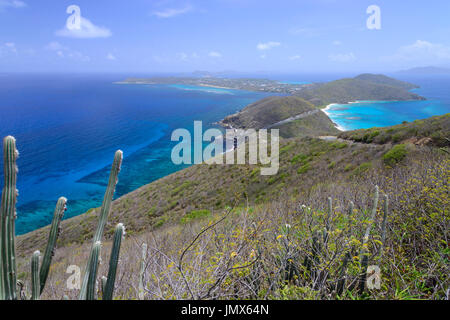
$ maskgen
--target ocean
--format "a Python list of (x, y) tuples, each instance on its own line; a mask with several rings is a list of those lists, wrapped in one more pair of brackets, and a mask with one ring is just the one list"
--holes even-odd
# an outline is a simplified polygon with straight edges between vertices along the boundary
[[(68, 209), (64, 218), (73, 217), (101, 205), (114, 152), (119, 149), (124, 150), (124, 159), (115, 198), (119, 197), (142, 186), (186, 167), (174, 165), (170, 158), (172, 148), (176, 142), (169, 141), (172, 131), (177, 128), (186, 128), (192, 132), (194, 120), (202, 120), (204, 128), (215, 127), (215, 122), (255, 101), (275, 94), (179, 85), (121, 85), (113, 83), (122, 80), (130, 75), (84, 75), (0, 74), (0, 137), (11, 135), (15, 136), (20, 154), (18, 161), (18, 186), (19, 194), (17, 210), (16, 233), (23, 234), (41, 227), (50, 224), (57, 199), (62, 196), (68, 198)], [(402, 79), (421, 85), (415, 92), (426, 97), (429, 101), (393, 102), (364, 102), (348, 105), (336, 105), (328, 111), (333, 121), (343, 128), (352, 129), (390, 125), (450, 112), (450, 78), (417, 78), (413, 79)], [(343, 75), (275, 75), (266, 77), (283, 82), (298, 83), (336, 80)], [(3, 170), (0, 174), (0, 188), (3, 184)], [(4, 166), (0, 158), (0, 167)]]
[[(62, 196), (69, 198), (65, 218), (73, 217), (101, 205), (115, 150), (121, 149), (124, 153), (124, 160), (116, 191), (116, 198), (160, 178), (186, 167), (182, 165), (174, 165), (170, 158), (172, 146), (177, 143), (169, 141), (172, 131), (177, 128), (185, 128), (193, 132), (193, 120), (202, 120), (204, 129), (215, 127), (213, 123), (270, 94), (244, 91), (187, 86), (153, 85), (121, 85), (113, 83), (124, 79), (128, 75), (0, 75), (0, 138), (11, 134), (15, 137), (20, 155), (18, 161), (18, 187), (19, 193), (17, 209), (16, 234), (23, 234), (41, 227), (50, 224), (57, 199)], [(3, 169), (0, 175), (0, 187), (3, 187)]]

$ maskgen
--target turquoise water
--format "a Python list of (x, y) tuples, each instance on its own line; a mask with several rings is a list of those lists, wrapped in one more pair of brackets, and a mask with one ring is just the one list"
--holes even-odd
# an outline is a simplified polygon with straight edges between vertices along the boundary
[(340, 130), (349, 130), (396, 125), (406, 121), (410, 122), (418, 119), (422, 119), (437, 115), (445, 114), (450, 112), (450, 78), (436, 78), (432, 79), (428, 78), (417, 78), (413, 79), (406, 79), (421, 86), (421, 88), (412, 91), (427, 98), (427, 101), (360, 101), (356, 103), (344, 104), (333, 104), (324, 110)]
[[(64, 196), (68, 198), (68, 208), (65, 217), (69, 218), (101, 205), (114, 152), (119, 149), (124, 150), (124, 160), (116, 191), (116, 198), (160, 178), (186, 167), (174, 165), (170, 158), (172, 148), (176, 142), (169, 141), (172, 131), (177, 128), (185, 128), (193, 132), (193, 120), (202, 120), (204, 128), (214, 127), (213, 123), (268, 95), (263, 93), (190, 86), (146, 85), (121, 85), (112, 83), (124, 79), (128, 75), (112, 76), (88, 75), (0, 75), (0, 137), (15, 135), (20, 156), (18, 162), (18, 186), (19, 192), (16, 227), (17, 234), (22, 234), (50, 224), (57, 198)], [(0, 173), (0, 188), (3, 188), (3, 169)], [(0, 156), (1, 169), (3, 160)]]

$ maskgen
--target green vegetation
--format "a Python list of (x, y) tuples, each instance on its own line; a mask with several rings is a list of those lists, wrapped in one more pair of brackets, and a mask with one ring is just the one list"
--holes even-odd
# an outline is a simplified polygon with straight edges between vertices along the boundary
[(356, 142), (384, 144), (389, 142), (396, 143), (406, 141), (420, 145), (432, 145), (442, 147), (450, 146), (449, 127), (450, 129), (450, 114), (446, 114), (441, 116), (435, 116), (427, 119), (419, 120), (410, 123), (406, 122), (395, 126), (380, 128), (362, 129), (340, 133), (338, 137), (342, 139), (352, 140)]
[(184, 224), (194, 220), (203, 218), (207, 217), (211, 215), (211, 212), (208, 210), (194, 210), (192, 211), (183, 217), (181, 219), (181, 223), (185, 223)]
[(383, 159), (385, 163), (391, 166), (395, 165), (401, 161), (406, 157), (407, 153), (407, 149), (406, 145), (402, 144), (398, 144), (400, 145), (396, 145), (386, 153), (384, 154)]

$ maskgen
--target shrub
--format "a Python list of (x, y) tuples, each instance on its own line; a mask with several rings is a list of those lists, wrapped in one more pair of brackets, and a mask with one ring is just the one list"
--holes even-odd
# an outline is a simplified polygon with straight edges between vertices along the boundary
[(361, 164), (356, 168), (354, 169), (353, 173), (356, 175), (360, 175), (367, 171), (368, 170), (372, 167), (372, 163), (370, 162), (366, 162)]
[(407, 149), (405, 144), (399, 144), (390, 149), (387, 153), (384, 154), (383, 159), (385, 163), (386, 164), (392, 166), (398, 163), (404, 159), (406, 157), (407, 153)]
[(211, 214), (210, 210), (194, 210), (192, 211), (183, 217), (182, 216), (181, 222), (185, 224), (193, 220), (203, 218), (208, 216)]

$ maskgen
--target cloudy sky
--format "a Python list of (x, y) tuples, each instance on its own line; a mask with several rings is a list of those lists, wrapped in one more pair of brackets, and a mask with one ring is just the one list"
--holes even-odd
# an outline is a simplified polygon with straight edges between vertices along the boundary
[[(379, 72), (431, 65), (450, 67), (450, 0), (412, 0), (408, 1), (390, 0), (215, 0), (108, 0), (0, 0), (0, 72), (188, 72), (196, 70), (222, 71), (231, 70), (248, 72), (261, 71), (292, 72)], [(366, 13), (371, 4), (380, 8), (381, 29), (369, 29), (366, 22), (373, 12)], [(66, 13), (70, 4), (80, 7), (80, 28), (67, 29), (67, 20), (72, 14)]]

